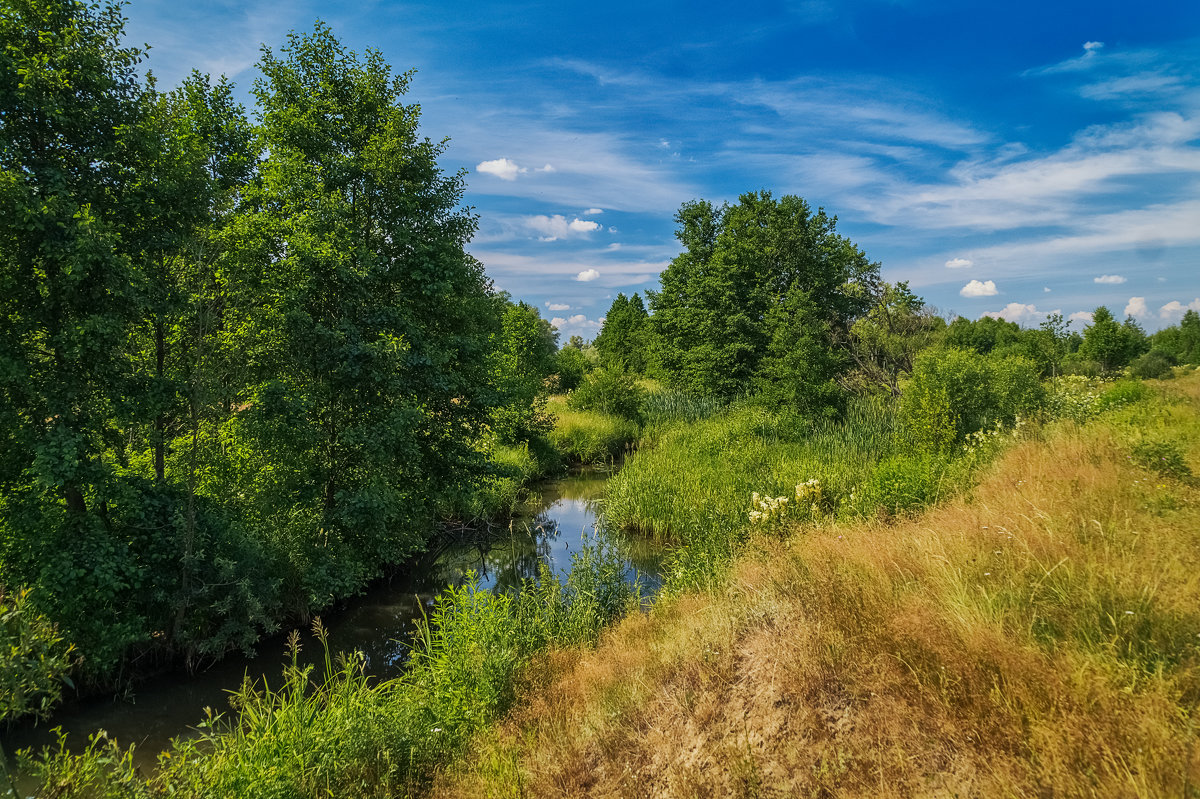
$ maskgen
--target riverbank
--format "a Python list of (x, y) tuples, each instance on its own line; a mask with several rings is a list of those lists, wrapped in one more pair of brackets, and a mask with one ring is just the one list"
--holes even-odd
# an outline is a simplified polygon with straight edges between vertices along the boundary
[(913, 519), (800, 525), (752, 536), (725, 576), (708, 590), (685, 592), (615, 626), (595, 650), (561, 649), (540, 659), (507, 721), (476, 741), (473, 757), (452, 766), (432, 792), (438, 796), (793, 796), (1010, 796), (1184, 796), (1200, 783), (1200, 555), (1200, 494), (1193, 474), (1200, 470), (1200, 379), (1194, 374), (1156, 386), (1153, 397), (1116, 406), (1085, 426), (1064, 419), (1002, 454), (972, 490)]

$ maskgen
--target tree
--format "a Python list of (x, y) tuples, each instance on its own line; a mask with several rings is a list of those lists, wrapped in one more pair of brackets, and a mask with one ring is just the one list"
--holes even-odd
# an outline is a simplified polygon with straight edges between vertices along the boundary
[(1131, 318), (1127, 318), (1124, 324), (1118, 324), (1108, 309), (1102, 306), (1094, 311), (1091, 324), (1084, 328), (1083, 340), (1079, 348), (1080, 357), (1096, 361), (1102, 370), (1107, 372), (1122, 368), (1146, 349), (1146, 337), (1138, 324)]
[(602, 361), (608, 367), (635, 374), (644, 374), (652, 359), (652, 342), (653, 332), (649, 316), (642, 299), (637, 292), (627, 299), (623, 293), (619, 293), (605, 317), (604, 326), (595, 340), (594, 345), (599, 353)]
[(498, 440), (505, 444), (527, 442), (547, 432), (553, 422), (545, 412), (547, 396), (547, 380), (556, 367), (557, 334), (549, 323), (541, 318), (537, 309), (524, 302), (512, 303), (503, 297), (505, 308), (501, 317), (501, 324), (494, 355), (493, 378), (499, 394), (498, 404), (493, 413), (492, 426)]
[[(798, 381), (816, 387), (827, 385), (849, 366), (845, 346), (853, 321), (871, 306), (871, 298), (877, 294), (878, 268), (853, 243), (836, 233), (836, 218), (812, 211), (803, 199), (788, 195), (777, 200), (768, 192), (744, 194), (737, 205), (717, 208), (704, 201), (688, 202), (678, 211), (676, 236), (686, 248), (661, 275), (661, 290), (650, 295), (653, 326), (661, 337), (663, 366), (672, 382), (689, 391), (726, 397), (755, 388), (797, 397), (812, 393), (796, 386)], [(807, 340), (804, 356), (789, 348)]]
[(440, 496), (474, 468), (478, 457), (472, 446), (489, 414), (494, 395), (489, 377), (489, 350), (496, 310), (481, 265), (463, 250), (477, 226), (475, 217), (460, 207), (464, 175), (445, 176), (436, 162), (445, 146), (418, 135), (419, 107), (402, 102), (411, 74), (393, 75), (379, 52), (368, 50), (362, 58), (344, 48), (320, 21), (309, 35), (291, 34), (278, 55), (265, 47), (253, 91), (261, 108), (260, 143), (265, 156), (245, 198), (245, 208), (226, 235), (237, 243), (224, 269), (231, 286), (226, 319), (249, 370), (248, 382), (232, 402), (237, 409), (229, 468), (244, 485), (254, 487), (246, 512), (266, 535), (289, 541), (309, 595), (318, 599), (355, 590), (384, 563), (404, 556), (422, 544)]
[(859, 377), (869, 383), (881, 386), (894, 396), (900, 396), (900, 378), (912, 372), (913, 359), (917, 353), (933, 345), (945, 328), (945, 322), (928, 309), (923, 300), (910, 291), (906, 281), (893, 284), (884, 283), (873, 307), (852, 325), (850, 353), (856, 365)]

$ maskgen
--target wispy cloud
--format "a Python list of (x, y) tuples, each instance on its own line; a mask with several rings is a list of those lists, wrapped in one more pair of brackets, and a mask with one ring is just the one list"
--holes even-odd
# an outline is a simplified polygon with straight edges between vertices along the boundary
[(1124, 284), (1127, 280), (1124, 276), (1118, 275), (1110, 275), (1106, 274), (1094, 278), (1092, 282), (1099, 284)]

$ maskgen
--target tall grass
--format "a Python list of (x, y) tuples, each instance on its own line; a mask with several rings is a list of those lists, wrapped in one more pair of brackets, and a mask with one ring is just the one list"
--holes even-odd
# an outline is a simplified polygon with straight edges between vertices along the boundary
[[(1165, 390), (1186, 399), (1144, 396), (1145, 389), (1118, 388), (1100, 419), (1083, 427), (1066, 420), (1004, 450), (975, 488), (912, 519), (841, 521), (801, 536), (754, 535), (734, 565), (712, 590), (665, 599), (649, 616), (626, 619), (595, 652), (566, 658), (529, 691), (528, 709), (485, 739), (434, 794), (516, 796), (515, 784), (531, 795), (671, 795), (1188, 797), (1200, 794), (1200, 496), (1193, 473), (1200, 464), (1200, 379), (1188, 377)], [(1173, 441), (1183, 467), (1161, 470), (1135, 456), (1140, 441)]]
[(438, 768), (460, 752), (475, 733), (511, 706), (515, 679), (532, 657), (546, 647), (593, 643), (606, 625), (640, 603), (636, 588), (624, 580), (624, 561), (611, 545), (595, 543), (578, 552), (565, 582), (546, 569), (517, 594), (499, 594), (480, 589), (474, 581), (445, 591), (417, 636), (407, 670), (397, 679), (374, 683), (364, 676), (360, 656), (330, 658), (323, 629), (316, 627), (317, 644), (325, 648), (324, 672), (318, 675), (295, 660), (299, 639), (292, 640), (292, 662), (280, 686), (246, 684), (233, 698), (234, 716), (207, 719), (198, 738), (178, 742), (161, 756), (157, 774), (139, 776), (129, 755), (100, 735), (81, 753), (71, 754), (63, 744), (37, 759), (26, 753), (23, 765), (43, 782), (46, 795), (61, 797), (390, 797), (418, 793)]
[(556, 398), (549, 406), (554, 418), (554, 425), (549, 435), (551, 444), (566, 460), (582, 463), (610, 462), (621, 457), (636, 441), (640, 432), (639, 425), (634, 421), (601, 411), (573, 409), (560, 399)]

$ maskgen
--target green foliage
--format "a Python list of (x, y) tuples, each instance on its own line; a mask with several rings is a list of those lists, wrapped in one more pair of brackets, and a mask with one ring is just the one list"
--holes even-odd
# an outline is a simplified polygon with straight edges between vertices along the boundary
[(637, 439), (640, 428), (635, 421), (613, 414), (595, 410), (583, 410), (555, 407), (553, 411), (555, 422), (549, 438), (554, 448), (569, 460), (582, 463), (610, 462), (620, 457)]
[(1112, 384), (1101, 393), (1096, 406), (1098, 412), (1105, 411), (1136, 403), (1144, 402), (1154, 397), (1154, 391), (1144, 383), (1139, 380), (1123, 380)]
[(836, 220), (793, 195), (776, 199), (766, 192), (744, 194), (737, 205), (717, 208), (702, 200), (683, 205), (678, 213), (676, 235), (685, 249), (660, 276), (661, 291), (649, 295), (654, 327), (660, 335), (663, 368), (672, 384), (690, 393), (728, 398), (747, 392), (750, 387), (821, 406), (835, 396), (827, 387), (848, 366), (848, 358), (838, 343), (846, 340), (853, 320), (869, 308), (879, 269), (858, 248), (835, 232)]
[(1091, 324), (1085, 328), (1082, 342), (1079, 349), (1079, 357), (1096, 361), (1103, 372), (1110, 372), (1122, 368), (1130, 363), (1135, 357), (1149, 349), (1145, 334), (1133, 319), (1129, 318), (1122, 324), (1118, 324), (1108, 309), (1100, 306), (1094, 312)]
[[(118, 4), (19, 1), (0, 11), (0, 170), (0, 582), (33, 587), (41, 610), (80, 651), (87, 676), (99, 678), (141, 647), (208, 656), (251, 643), (285, 612), (305, 613), (359, 589), (383, 567), (422, 546), (436, 518), (458, 507), (461, 490), (481, 492), (478, 508), (506, 508), (524, 472), (493, 472), (479, 446), (499, 399), (518, 419), (511, 427), (534, 428), (548, 365), (526, 370), (520, 324), (504, 329), (507, 301), (494, 295), (480, 265), (463, 250), (477, 221), (461, 204), (464, 180), (437, 165), (444, 146), (419, 135), (419, 106), (402, 102), (410, 76), (393, 74), (379, 53), (351, 54), (324, 25), (290, 37), (281, 52), (264, 51), (254, 92), (262, 119), (251, 125), (228, 83), (195, 73), (168, 93), (140, 82), (137, 51), (121, 45), (123, 22)], [(538, 320), (537, 339), (553, 352), (552, 330)]]
[(611, 368), (601, 367), (590, 372), (579, 386), (568, 398), (568, 407), (578, 410), (595, 410), (635, 421), (639, 420), (640, 407), (644, 394), (631, 377), (624, 373)]
[(885, 517), (901, 516), (917, 512), (934, 503), (940, 498), (944, 490), (943, 480), (947, 464), (945, 458), (925, 453), (904, 453), (890, 456), (880, 462), (855, 498), (858, 505), (868, 511), (875, 510)]
[(1135, 377), (1146, 379), (1160, 379), (1169, 377), (1173, 375), (1172, 367), (1176, 360), (1166, 351), (1156, 348), (1135, 359), (1130, 365), (1130, 373)]
[(555, 372), (557, 376), (557, 389), (562, 392), (570, 392), (577, 388), (583, 380), (591, 366), (582, 349), (568, 346), (560, 349), (555, 357)]
[(660, 389), (647, 392), (641, 404), (640, 415), (648, 429), (676, 422), (696, 422), (714, 415), (726, 406), (726, 402), (715, 397), (696, 395), (674, 389)]
[(624, 372), (643, 374), (656, 371), (657, 341), (655, 332), (642, 299), (637, 293), (628, 298), (619, 292), (605, 316), (604, 326), (593, 343), (604, 366)]
[(1139, 464), (1163, 475), (1177, 479), (1184, 479), (1190, 477), (1192, 473), (1179, 442), (1165, 439), (1148, 438), (1135, 443), (1132, 449), (1133, 456)]
[(944, 329), (945, 322), (930, 311), (922, 300), (909, 290), (907, 282), (892, 284), (884, 283), (873, 307), (864, 315), (855, 321), (851, 329), (851, 344), (850, 353), (854, 360), (859, 380), (869, 386), (882, 387), (895, 397), (900, 395), (900, 379), (911, 372), (913, 359), (918, 352), (933, 345)]
[(56, 628), (34, 607), (27, 590), (7, 593), (0, 588), (0, 724), (25, 715), (45, 716), (60, 698), (63, 684), (70, 684), (69, 672), (74, 665), (73, 646), (64, 641)]
[(501, 328), (493, 358), (492, 376), (499, 394), (498, 403), (492, 414), (492, 428), (499, 443), (506, 444), (528, 442), (546, 434), (552, 425), (552, 420), (545, 410), (547, 395), (547, 380), (554, 371), (557, 335), (547, 321), (541, 319), (537, 309), (523, 302), (514, 304), (501, 297), (505, 305), (501, 320)]
[(898, 421), (909, 436), (920, 445), (934, 451), (944, 451), (955, 442), (963, 441), (970, 434), (996, 425), (1011, 426), (1018, 417), (1035, 414), (1045, 403), (1046, 391), (1039, 379), (1039, 370), (1034, 362), (1018, 356), (988, 357), (967, 350), (945, 348), (922, 352), (915, 360), (912, 376), (901, 399)]
[(364, 677), (360, 656), (331, 659), (322, 627), (314, 627), (326, 657), (322, 675), (297, 664), (298, 637), (292, 638), (292, 662), (278, 688), (245, 684), (232, 700), (239, 712), (236, 720), (207, 718), (198, 738), (179, 740), (161, 759), (157, 773), (138, 775), (129, 756), (99, 736), (82, 753), (73, 754), (63, 745), (24, 767), (56, 791), (55, 796), (310, 797), (346, 796), (385, 797), (418, 793), (436, 770), (462, 751), (476, 731), (502, 714), (513, 703), (515, 678), (535, 654), (547, 647), (594, 643), (602, 628), (639, 604), (637, 589), (625, 581), (624, 560), (610, 547), (590, 544), (577, 554), (565, 583), (544, 569), (540, 581), (527, 583), (517, 595), (494, 594), (471, 583), (443, 592), (416, 640), (404, 675), (377, 684)]

